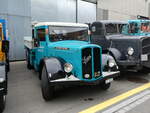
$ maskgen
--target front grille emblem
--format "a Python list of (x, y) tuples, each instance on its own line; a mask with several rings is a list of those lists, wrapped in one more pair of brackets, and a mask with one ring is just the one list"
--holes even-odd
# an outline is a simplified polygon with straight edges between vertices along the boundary
[(83, 59), (83, 64), (85, 64), (86, 65), (91, 59), (92, 58), (90, 54), (88, 57), (84, 56)]

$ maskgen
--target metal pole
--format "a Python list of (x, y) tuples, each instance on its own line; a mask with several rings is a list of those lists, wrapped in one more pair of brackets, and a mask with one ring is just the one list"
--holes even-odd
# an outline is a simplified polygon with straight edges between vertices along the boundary
[(76, 0), (76, 23), (78, 23), (78, 0)]

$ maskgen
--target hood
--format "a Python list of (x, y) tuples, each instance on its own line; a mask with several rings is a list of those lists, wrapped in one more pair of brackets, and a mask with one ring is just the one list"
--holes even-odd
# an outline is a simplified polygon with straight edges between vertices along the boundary
[(50, 47), (59, 48), (57, 49), (61, 48), (60, 49), (62, 48), (69, 49), (80, 49), (88, 47), (98, 47), (100, 46), (93, 44), (88, 43), (90, 42), (82, 41), (75, 41), (70, 40), (66, 41), (62, 41), (54, 42), (49, 44)]
[(133, 36), (120, 34), (115, 34), (117, 35), (108, 35), (107, 38), (110, 39), (129, 39), (133, 40), (131, 39), (135, 40), (135, 39), (139, 40), (144, 38), (145, 37), (147, 36)]

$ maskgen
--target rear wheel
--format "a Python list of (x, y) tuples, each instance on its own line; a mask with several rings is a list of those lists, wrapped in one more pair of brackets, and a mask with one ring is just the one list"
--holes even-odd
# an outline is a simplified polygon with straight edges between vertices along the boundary
[(99, 84), (102, 90), (106, 90), (110, 88), (111, 84), (112, 83), (108, 83), (106, 84), (104, 80), (103, 82)]
[(29, 51), (27, 49), (26, 52), (26, 56), (27, 68), (30, 70), (33, 68), (31, 64), (30, 63)]
[(46, 66), (44, 66), (42, 70), (41, 81), (41, 83), (42, 95), (45, 101), (48, 101), (52, 99), (53, 98), (54, 90), (54, 86), (51, 85), (48, 79), (48, 72), (47, 74)]
[(5, 107), (5, 102), (6, 100), (4, 95), (0, 96), (0, 113), (2, 113)]

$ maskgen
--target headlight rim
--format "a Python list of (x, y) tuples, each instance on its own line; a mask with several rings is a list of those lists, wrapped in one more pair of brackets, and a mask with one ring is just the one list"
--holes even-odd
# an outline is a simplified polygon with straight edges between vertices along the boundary
[(128, 55), (131, 56), (134, 54), (134, 48), (132, 47), (128, 47), (127, 52)]
[[(73, 69), (73, 65), (72, 64), (67, 62), (67, 63), (64, 64), (64, 70), (66, 73), (70, 73)], [(67, 70), (68, 66), (70, 66), (70, 70)]]

